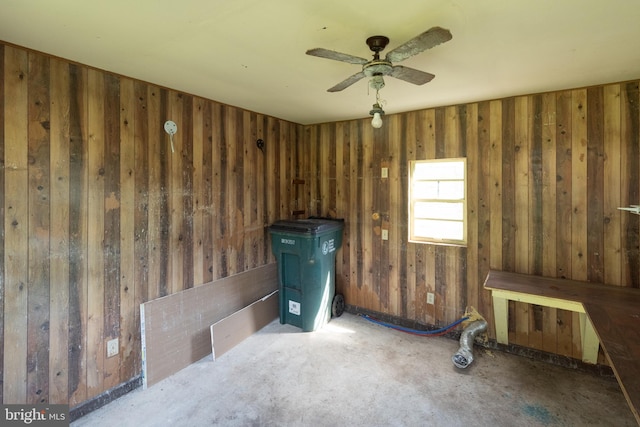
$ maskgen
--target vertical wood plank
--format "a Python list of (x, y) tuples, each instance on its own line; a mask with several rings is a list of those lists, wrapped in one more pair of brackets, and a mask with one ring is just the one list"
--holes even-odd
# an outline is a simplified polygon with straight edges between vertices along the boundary
[(480, 220), (481, 202), (480, 198), (481, 174), (481, 163), (483, 159), (481, 154), (478, 118), (479, 114), (478, 103), (468, 105), (467, 112), (465, 133), (468, 142), (466, 155), (467, 161), (467, 237), (468, 241), (466, 263), (467, 261), (467, 272), (466, 276), (467, 286), (466, 299), (467, 305), (482, 311), (479, 295), (482, 291), (483, 282), (480, 278), (481, 274), (480, 249), (481, 241), (479, 237), (481, 227)]
[(213, 181), (214, 177), (213, 162), (213, 147), (214, 143), (213, 134), (213, 107), (210, 101), (203, 102), (203, 129), (202, 142), (203, 146), (202, 153), (202, 180), (203, 186), (201, 198), (202, 220), (202, 239), (203, 263), (201, 266), (203, 284), (213, 280), (214, 246), (214, 211), (213, 196), (214, 190)]
[[(572, 247), (572, 280), (588, 280), (587, 252), (588, 248), (587, 233), (588, 228), (587, 213), (588, 202), (587, 197), (587, 118), (587, 89), (573, 90), (572, 105), (572, 221), (572, 233), (571, 237)], [(576, 314), (572, 314), (573, 319), (572, 326), (573, 355), (576, 359), (581, 357), (579, 322)]]
[[(529, 244), (531, 237), (529, 217), (531, 207), (530, 202), (530, 144), (529, 121), (530, 110), (527, 96), (504, 100), (502, 117), (503, 125), (503, 177), (503, 239), (505, 243), (503, 247), (503, 268), (507, 270), (525, 273), (529, 272)], [(508, 304), (514, 315), (509, 317), (511, 323), (515, 322), (514, 335), (514, 342), (524, 346), (529, 345), (529, 318), (530, 308), (528, 304), (517, 302)], [(507, 242), (514, 242), (513, 245)]]
[[(532, 274), (542, 275), (543, 255), (542, 249), (544, 242), (543, 225), (543, 205), (542, 201), (543, 181), (542, 147), (543, 129), (543, 103), (542, 94), (529, 97), (528, 107), (529, 111), (528, 117), (529, 143), (529, 159), (528, 163), (529, 173), (529, 197), (528, 202), (529, 212), (528, 225), (530, 237), (528, 249), (529, 255), (528, 271)], [(530, 305), (528, 323), (530, 347), (540, 349), (543, 345), (544, 307), (537, 305)]]
[(27, 342), (28, 348), (27, 371), (27, 403), (43, 403), (48, 400), (49, 390), (49, 362), (48, 358), (49, 338), (48, 329), (50, 314), (50, 266), (49, 249), (51, 228), (50, 213), (50, 98), (49, 87), (50, 79), (49, 60), (43, 56), (30, 53), (28, 74), (29, 96), (29, 122), (28, 126), (29, 142), (29, 190), (27, 194), (29, 202), (29, 249), (26, 255), (28, 260), (28, 315)]
[(185, 255), (184, 226), (184, 220), (186, 213), (184, 209), (183, 180), (183, 159), (186, 136), (184, 130), (188, 126), (183, 120), (184, 98), (181, 94), (174, 91), (169, 91), (167, 113), (182, 131), (173, 135), (173, 141), (174, 151), (168, 154), (169, 180), (169, 204), (170, 208), (169, 225), (169, 244), (168, 249), (169, 268), (167, 288), (169, 294), (173, 294), (184, 289), (184, 259)]
[[(571, 278), (572, 274), (572, 214), (573, 210), (572, 197), (572, 182), (573, 178), (572, 169), (573, 159), (572, 144), (572, 91), (565, 91), (558, 93), (556, 100), (556, 143), (557, 147), (556, 166), (557, 181), (556, 186), (556, 215), (557, 229), (556, 252), (556, 277)], [(573, 325), (573, 317), (570, 312), (563, 310), (557, 310), (557, 346), (559, 354), (571, 357), (573, 353), (572, 335)]]
[(88, 249), (88, 189), (89, 185), (88, 148), (89, 134), (88, 117), (88, 69), (70, 63), (69, 67), (70, 91), (69, 121), (69, 319), (68, 374), (69, 403), (72, 408), (87, 399), (88, 323), (88, 296), (89, 292)]
[[(637, 81), (626, 83), (622, 92), (621, 107), (621, 138), (623, 157), (623, 176), (627, 178), (622, 182), (621, 205), (640, 204), (640, 106), (639, 85)], [(624, 262), (625, 267), (622, 279), (623, 285), (635, 288), (640, 287), (640, 225), (638, 221), (627, 214), (622, 216), (622, 228), (625, 241)]]
[[(3, 44), (0, 44), (0, 83), (0, 121), (0, 159), (5, 159), (5, 64), (5, 49)], [(4, 327), (5, 323), (4, 314), (4, 305), (0, 303), (0, 382), (4, 382)], [(4, 191), (5, 185), (5, 169), (3, 166), (0, 170), (0, 187), (3, 191), (0, 192), (0, 224), (4, 231), (5, 221), (5, 195)], [(4, 266), (5, 258), (5, 234), (0, 232), (0, 258)], [(4, 284), (0, 290), (0, 295), (4, 298), (5, 285), (6, 281), (5, 272), (5, 268), (0, 268), (0, 283)], [(0, 401), (3, 401), (4, 394), (3, 389), (5, 387), (0, 387)]]
[(244, 264), (242, 268), (243, 271), (248, 269), (255, 264), (255, 236), (254, 227), (255, 217), (254, 217), (256, 201), (254, 167), (255, 169), (257, 151), (255, 134), (254, 124), (252, 120), (252, 114), (247, 111), (243, 111), (243, 121), (244, 125), (242, 129), (243, 151), (243, 207), (242, 212), (243, 216), (244, 244)]
[(588, 176), (586, 197), (588, 205), (586, 215), (587, 231), (587, 247), (586, 260), (588, 268), (587, 275), (588, 280), (600, 283), (604, 282), (604, 224), (603, 220), (604, 214), (604, 136), (603, 87), (592, 87), (587, 90), (587, 170)]
[[(259, 157), (260, 158), (255, 172), (258, 180), (257, 185), (257, 191), (260, 199), (257, 205), (257, 209), (256, 216), (263, 229), (261, 244), (262, 248), (262, 253), (261, 264), (271, 262), (275, 259), (271, 247), (270, 237), (268, 231), (268, 226), (271, 224), (268, 217), (268, 204), (271, 197), (267, 194), (267, 175), (271, 173), (268, 162), (268, 150), (266, 147)], [(266, 127), (266, 116), (258, 114), (256, 120), (256, 133), (259, 138), (265, 139)], [(305, 207), (304, 191), (300, 206)]]
[(242, 150), (243, 142), (239, 135), (242, 135), (243, 121), (242, 111), (233, 107), (233, 118), (229, 123), (228, 155), (229, 167), (228, 174), (231, 179), (228, 183), (227, 190), (229, 201), (227, 214), (229, 218), (229, 240), (230, 246), (228, 270), (229, 275), (235, 274), (241, 271), (243, 264), (243, 250), (242, 246), (244, 241), (242, 226), (243, 217), (242, 212), (244, 195), (242, 194), (243, 182), (243, 167)]
[(604, 192), (604, 239), (603, 243), (604, 249), (603, 259), (604, 267), (603, 281), (608, 284), (622, 285), (622, 237), (621, 220), (622, 212), (616, 209), (622, 205), (621, 200), (622, 179), (621, 172), (622, 168), (620, 128), (621, 123), (620, 94), (620, 85), (605, 85), (603, 97), (604, 121), (603, 125), (604, 165), (603, 178)]
[(212, 259), (212, 274), (213, 278), (225, 277), (226, 269), (225, 250), (223, 246), (223, 241), (225, 221), (223, 206), (225, 196), (224, 192), (226, 187), (226, 148), (223, 141), (225, 133), (223, 119), (224, 115), (223, 106), (214, 102), (212, 109), (212, 169), (214, 173), (212, 177), (212, 186), (214, 190), (212, 196), (212, 213), (211, 217), (213, 222), (212, 227), (213, 248), (211, 253)]
[(204, 210), (206, 205), (204, 203), (204, 168), (207, 162), (204, 156), (203, 135), (204, 137), (204, 107), (205, 101), (201, 98), (193, 97), (192, 116), (192, 210), (192, 264), (190, 267), (193, 279), (191, 286), (196, 286), (204, 283), (204, 274), (205, 270), (202, 267), (205, 262), (204, 245)]
[(58, 59), (51, 59), (50, 68), (51, 101), (50, 122), (50, 156), (51, 210), (50, 215), (51, 227), (50, 250), (50, 308), (49, 331), (49, 390), (48, 403), (67, 404), (69, 395), (69, 373), (70, 287), (70, 199), (70, 77), (68, 64)]
[[(133, 232), (134, 246), (134, 275), (133, 280), (135, 291), (133, 306), (135, 319), (134, 324), (135, 330), (132, 336), (131, 345), (132, 351), (129, 357), (125, 357), (124, 367), (128, 364), (133, 373), (137, 374), (141, 372), (141, 359), (140, 312), (138, 308), (142, 303), (147, 301), (149, 293), (150, 258), (149, 243), (149, 231), (150, 223), (149, 219), (150, 197), (149, 172), (149, 152), (151, 145), (149, 138), (149, 100), (148, 87), (145, 83), (134, 82), (133, 127), (134, 125), (133, 140), (134, 176), (133, 214), (134, 228)], [(121, 378), (128, 378), (121, 371)]]
[(88, 70), (88, 90), (91, 95), (88, 100), (88, 130), (89, 134), (88, 157), (88, 171), (89, 175), (88, 190), (88, 202), (87, 221), (88, 225), (87, 248), (88, 281), (87, 298), (88, 302), (87, 343), (87, 399), (91, 398), (101, 393), (104, 389), (103, 385), (104, 377), (104, 358), (106, 350), (104, 343), (105, 271), (103, 240), (104, 239), (105, 169), (104, 155), (105, 151), (105, 114), (104, 101), (105, 93), (104, 74), (96, 70)]
[(391, 141), (389, 145), (389, 157), (391, 170), (390, 177), (391, 181), (390, 208), (396, 211), (390, 216), (396, 219), (391, 222), (390, 234), (394, 237), (394, 246), (390, 256), (391, 260), (396, 262), (396, 282), (399, 289), (398, 302), (398, 315), (404, 318), (416, 319), (415, 303), (416, 299), (415, 273), (410, 281), (409, 269), (408, 230), (407, 226), (409, 214), (408, 209), (409, 200), (407, 152), (411, 146), (415, 152), (415, 113), (397, 117), (397, 125), (399, 129), (398, 141)]
[[(557, 235), (556, 185), (557, 179), (556, 166), (557, 162), (556, 153), (557, 148), (556, 141), (556, 93), (542, 94), (541, 118), (542, 160), (541, 194), (542, 200), (542, 275), (549, 277), (555, 277), (557, 269), (556, 261), (557, 257), (556, 249)], [(557, 354), (557, 310), (549, 307), (543, 307), (542, 344), (542, 350)]]
[(112, 373), (121, 383), (136, 375), (136, 360), (141, 357), (138, 349), (136, 337), (139, 333), (139, 307), (137, 295), (141, 286), (136, 280), (136, 253), (135, 249), (136, 231), (136, 155), (135, 151), (136, 111), (135, 85), (133, 80), (122, 78), (120, 86), (120, 174), (119, 178), (120, 192), (120, 257), (120, 294), (119, 367), (119, 374)]
[(190, 95), (183, 95), (183, 107), (181, 120), (185, 128), (182, 136), (181, 165), (181, 175), (180, 192), (182, 196), (182, 230), (180, 243), (183, 251), (182, 264), (182, 276), (181, 289), (187, 289), (194, 286), (194, 223), (194, 159), (193, 155), (194, 133), (194, 121), (193, 117), (194, 103), (194, 97)]
[[(352, 261), (350, 267), (350, 287), (351, 292), (348, 299), (351, 304), (362, 306), (363, 302), (360, 291), (362, 286), (361, 278), (363, 265), (361, 244), (362, 246), (362, 240), (361, 225), (359, 211), (362, 206), (361, 202), (362, 192), (362, 147), (358, 133), (357, 121), (349, 121), (350, 135), (350, 140), (354, 142), (350, 144), (350, 175), (352, 178), (350, 182), (350, 191), (352, 198), (355, 202), (353, 207), (347, 212), (348, 218), (350, 236), (349, 240), (350, 244), (350, 258)], [(310, 133), (310, 129), (306, 131)]]
[[(426, 305), (426, 311), (423, 318), (429, 324), (435, 325), (439, 318), (438, 315), (437, 307), (443, 307), (443, 303), (437, 294), (436, 252), (435, 246), (418, 244), (417, 255), (417, 259), (422, 261), (417, 280), (424, 281), (425, 291), (434, 293), (434, 305)], [(419, 119), (419, 126), (416, 132), (421, 139), (417, 146), (416, 159), (435, 159), (437, 155), (436, 142), (436, 113), (435, 108), (421, 112)]]
[(4, 200), (5, 204), (4, 221), (4, 319), (3, 404), (26, 403), (27, 395), (27, 364), (28, 350), (27, 346), (28, 286), (28, 265), (27, 261), (28, 245), (28, 199), (24, 196), (29, 193), (28, 158), (28, 60), (26, 52), (8, 46), (4, 47), (4, 117), (5, 121), (4, 134), (4, 165), (5, 173)]
[(572, 234), (571, 238), (572, 246), (572, 280), (588, 280), (587, 251), (587, 209), (588, 205), (587, 196), (587, 122), (587, 95), (586, 90), (574, 90), (572, 102), (572, 175)]
[(526, 273), (528, 258), (528, 250), (525, 250), (528, 242), (528, 169), (527, 165), (528, 159), (527, 107), (525, 98), (519, 97), (517, 98), (508, 98), (502, 101), (501, 120), (502, 181), (501, 185), (502, 205), (502, 269), (508, 271), (518, 271), (524, 268)]
[[(503, 102), (503, 120), (512, 125), (503, 123), (503, 146), (509, 146), (508, 150), (503, 148), (503, 153), (512, 152), (514, 157), (515, 170), (503, 169), (503, 191), (504, 195), (502, 212), (513, 211), (513, 218), (516, 223), (503, 222), (503, 240), (508, 241), (514, 241), (515, 245), (507, 250), (503, 248), (502, 253), (503, 258), (502, 262), (503, 268), (514, 268), (516, 272), (529, 273), (531, 261), (534, 255), (531, 251), (531, 244), (539, 238), (531, 228), (531, 194), (535, 188), (532, 178), (533, 169), (531, 164), (533, 144), (531, 142), (531, 115), (529, 97), (516, 97), (511, 106)], [(513, 317), (509, 317), (510, 322), (514, 323), (514, 342), (524, 346), (529, 345), (530, 333), (530, 327), (529, 317), (532, 312), (529, 304), (517, 302), (508, 304), (513, 311)], [(505, 188), (510, 178), (505, 176), (507, 171), (513, 175), (513, 186)], [(505, 164), (512, 163), (510, 159), (505, 156), (503, 160)], [(509, 141), (509, 135), (513, 136), (515, 143)], [(504, 209), (507, 203), (511, 205), (511, 209)], [(516, 230), (508, 230), (507, 226)]]
[[(349, 184), (348, 164), (345, 166), (345, 134), (344, 130), (345, 126), (345, 122), (339, 122), (335, 124), (335, 169), (333, 178), (336, 180), (336, 194), (335, 217), (344, 219), (347, 208), (345, 204), (348, 199), (344, 197)], [(336, 294), (342, 294), (345, 298), (345, 267), (348, 272), (348, 264), (345, 264), (345, 256), (349, 252), (344, 248), (349, 244), (344, 235), (345, 231), (343, 228), (343, 242), (342, 246), (336, 253), (335, 276), (335, 290)], [(293, 204), (291, 209), (297, 209), (296, 204), (298, 200), (292, 200)], [(292, 179), (295, 179), (300, 173), (294, 173)], [(299, 165), (300, 159), (296, 158), (295, 163)], [(294, 171), (298, 171), (294, 166)], [(345, 229), (347, 224), (344, 222)]]
[[(479, 286), (483, 284), (490, 267), (491, 255), (491, 197), (493, 185), (490, 169), (492, 148), (491, 133), (491, 108), (489, 102), (480, 102), (478, 106), (477, 124), (478, 128), (478, 137), (477, 141), (479, 162), (477, 195), (478, 201), (478, 267), (477, 273)], [(491, 317), (491, 312), (493, 314), (491, 293), (480, 287), (478, 294), (478, 309), (492, 324), (487, 333), (491, 338), (495, 338), (495, 323)]]
[(513, 119), (515, 121), (515, 138), (516, 142), (514, 147), (515, 153), (515, 185), (513, 189), (514, 193), (515, 211), (515, 246), (513, 250), (515, 259), (514, 271), (522, 273), (529, 273), (529, 240), (530, 236), (529, 229), (529, 187), (530, 181), (529, 177), (530, 167), (530, 162), (528, 106), (527, 99), (523, 97), (518, 97), (515, 103), (515, 107)]
[(403, 298), (406, 302), (406, 282), (400, 283), (399, 276), (403, 262), (399, 256), (400, 242), (400, 235), (397, 224), (404, 221), (399, 210), (402, 195), (397, 185), (398, 181), (399, 166), (398, 161), (399, 155), (397, 149), (402, 139), (401, 127), (402, 121), (400, 115), (393, 115), (388, 122), (386, 143), (380, 159), (380, 169), (384, 164), (387, 168), (387, 178), (380, 178), (386, 191), (383, 207), (386, 213), (381, 229), (388, 229), (388, 241), (382, 241), (383, 255), (386, 261), (382, 267), (381, 274), (386, 275), (387, 289), (387, 299), (390, 312), (399, 317), (406, 317), (406, 303), (402, 304)]
[(378, 259), (374, 263), (373, 248), (379, 242), (378, 238), (374, 243), (373, 220), (373, 214), (376, 210), (374, 204), (373, 170), (374, 166), (373, 153), (373, 138), (374, 129), (363, 120), (358, 122), (362, 137), (363, 154), (362, 175), (363, 182), (362, 191), (362, 211), (361, 222), (362, 220), (363, 239), (362, 254), (364, 267), (362, 279), (365, 290), (365, 300), (368, 307), (375, 311), (380, 311), (381, 304), (379, 296), (380, 283), (376, 276), (378, 264)]
[[(104, 173), (103, 214), (104, 218), (103, 239), (103, 247), (104, 315), (103, 344), (108, 340), (119, 338), (120, 332), (120, 300), (121, 268), (120, 252), (121, 248), (120, 235), (121, 231), (120, 216), (121, 207), (120, 190), (120, 107), (119, 97), (120, 93), (120, 79), (110, 74), (104, 74), (104, 81), (104, 162), (103, 169)], [(102, 355), (104, 359), (103, 386), (106, 390), (120, 384), (119, 369), (121, 354), (108, 358), (105, 351)]]

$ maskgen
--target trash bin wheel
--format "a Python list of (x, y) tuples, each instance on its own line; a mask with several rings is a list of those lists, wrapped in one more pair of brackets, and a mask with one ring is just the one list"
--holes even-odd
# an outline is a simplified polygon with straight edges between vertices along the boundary
[(344, 298), (342, 294), (336, 294), (333, 299), (332, 304), (332, 316), (335, 317), (339, 317), (343, 314), (345, 306), (345, 303)]

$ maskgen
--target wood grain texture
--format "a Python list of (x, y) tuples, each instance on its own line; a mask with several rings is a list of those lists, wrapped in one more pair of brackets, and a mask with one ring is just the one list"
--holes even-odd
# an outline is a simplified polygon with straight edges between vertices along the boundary
[(48, 364), (50, 300), (50, 260), (49, 256), (51, 235), (50, 176), (50, 121), (49, 62), (39, 55), (29, 55), (28, 85), (29, 121), (28, 129), (29, 139), (28, 154), (29, 158), (28, 179), (29, 189), (28, 194), (28, 209), (30, 213), (28, 220), (29, 237), (28, 268), (28, 313), (27, 403), (43, 403), (47, 401), (49, 392)]
[[(5, 50), (4, 45), (0, 44), (0, 83), (0, 113), (0, 158), (4, 163), (5, 159), (5, 98)], [(5, 315), (4, 304), (0, 304), (0, 344), (0, 374), (0, 381), (4, 381), (4, 335)], [(0, 226), (5, 227), (5, 197), (4, 193), (5, 183), (5, 167), (0, 167), (0, 187), (3, 191), (0, 192)], [(0, 233), (0, 259), (5, 260), (5, 238), (4, 233)], [(5, 269), (0, 267), (0, 283), (5, 283)], [(0, 388), (0, 401), (4, 402), (4, 386)], [(5, 285), (0, 290), (4, 298), (4, 293)]]
[(28, 288), (29, 278), (28, 253), (29, 249), (28, 220), (28, 190), (29, 186), (28, 153), (29, 142), (28, 137), (28, 57), (26, 52), (10, 47), (5, 47), (4, 52), (4, 130), (4, 232), (4, 297), (3, 404), (22, 403), (27, 402), (28, 323)]
[[(141, 355), (139, 304), (229, 275), (265, 265), (273, 260), (266, 230), (269, 224), (289, 212), (267, 208), (277, 202), (269, 188), (279, 188), (277, 205), (290, 206), (287, 180), (301, 157), (297, 148), (302, 126), (33, 52), (0, 44), (0, 184), (1, 258), (0, 353), (3, 403), (68, 403), (72, 408), (140, 375)], [(174, 154), (162, 125), (168, 118), (178, 123)], [(118, 338), (120, 353), (107, 359), (106, 342)], [(264, 154), (246, 139), (263, 138), (269, 143)], [(276, 160), (281, 172), (272, 174)]]
[[(574, 89), (386, 116), (384, 128), (372, 132), (366, 119), (304, 127), (305, 165), (313, 176), (331, 173), (322, 159), (331, 157), (325, 144), (341, 132), (340, 145), (350, 144), (349, 203), (337, 204), (337, 216), (346, 218), (350, 271), (342, 288), (349, 304), (433, 325), (453, 322), (468, 305), (476, 305), (487, 317), (492, 311), (490, 295), (479, 285), (490, 268), (585, 280), (602, 279), (606, 284), (632, 286), (637, 275), (636, 222), (617, 211), (617, 204), (627, 204), (638, 192), (637, 175), (631, 168), (640, 165), (636, 149), (638, 114), (637, 81), (582, 89)], [(468, 215), (470, 242), (465, 251), (408, 243), (403, 232), (395, 247), (407, 249), (384, 251), (376, 234), (388, 214), (388, 224), (406, 224), (405, 212), (393, 206), (403, 201), (406, 186), (395, 184), (395, 180), (407, 182), (408, 172), (400, 165), (398, 178), (384, 180), (378, 175), (380, 167), (416, 159), (449, 157), (466, 155), (469, 176)], [(512, 302), (510, 333), (519, 344), (571, 357), (581, 358), (579, 321), (572, 312)], [(335, 196), (320, 185), (307, 185), (311, 200), (330, 200)], [(425, 304), (427, 292), (435, 292), (436, 305)], [(407, 273), (394, 276), (394, 268), (404, 265)], [(392, 269), (383, 273), (380, 266), (389, 264)], [(613, 166), (624, 160), (617, 175)], [(319, 215), (334, 214), (328, 208)]]
[(51, 86), (50, 135), (50, 180), (51, 185), (50, 198), (51, 206), (50, 273), (49, 365), (48, 378), (49, 394), (45, 401), (64, 401), (68, 398), (69, 384), (69, 354), (70, 289), (69, 285), (70, 275), (70, 117), (70, 77), (67, 63), (55, 59), (51, 62), (50, 75)]

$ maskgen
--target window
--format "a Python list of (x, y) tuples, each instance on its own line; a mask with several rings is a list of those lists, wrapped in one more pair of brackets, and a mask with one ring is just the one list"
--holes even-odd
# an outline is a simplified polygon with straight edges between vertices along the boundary
[(433, 243), (455, 245), (466, 245), (467, 238), (466, 225), (466, 158), (450, 158), (452, 159), (418, 160), (409, 162), (409, 241), (421, 243)]

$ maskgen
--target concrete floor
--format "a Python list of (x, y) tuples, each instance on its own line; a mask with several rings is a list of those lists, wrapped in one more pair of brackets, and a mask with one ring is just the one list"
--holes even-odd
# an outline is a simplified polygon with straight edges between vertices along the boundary
[(201, 360), (146, 390), (138, 389), (72, 423), (73, 427), (126, 426), (341, 426), (633, 426), (637, 425), (615, 379), (590, 374), (531, 360), (521, 357), (475, 347), (473, 364), (465, 370), (455, 369), (450, 358), (458, 350), (458, 342), (447, 338), (426, 338), (395, 331), (372, 323), (358, 316), (345, 313), (321, 330), (303, 334), (298, 328), (275, 321), (214, 362), (209, 358)]

